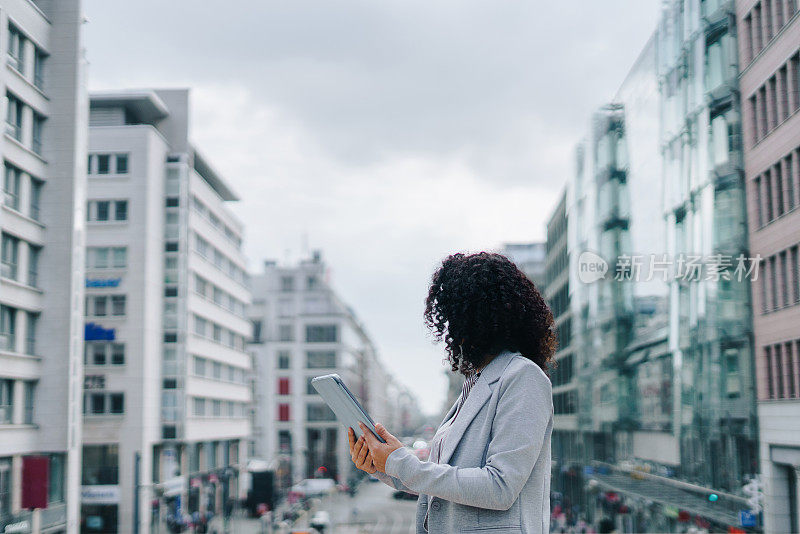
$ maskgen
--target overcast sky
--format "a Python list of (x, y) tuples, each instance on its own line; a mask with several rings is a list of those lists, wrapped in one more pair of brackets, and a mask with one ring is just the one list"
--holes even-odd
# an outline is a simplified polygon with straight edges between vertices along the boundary
[(332, 284), (366, 324), (387, 367), (417, 394), (425, 412), (438, 412), (445, 397), (443, 347), (432, 344), (421, 321), (427, 284), (436, 265), (450, 252), (496, 249), (503, 243), (543, 240), (545, 222), (572, 168), (572, 155), (593, 109), (611, 99), (656, 24), (659, 0), (488, 1), (308, 1), (86, 0), (86, 40), (90, 88), (192, 87), (192, 139), (243, 198), (230, 208), (246, 223), (246, 250), (251, 270), (258, 271), (264, 258), (295, 261), (317, 247), (330, 267)]

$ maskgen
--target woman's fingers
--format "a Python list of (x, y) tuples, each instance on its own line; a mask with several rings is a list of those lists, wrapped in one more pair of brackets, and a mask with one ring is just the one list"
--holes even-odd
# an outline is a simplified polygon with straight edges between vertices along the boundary
[(369, 452), (369, 448), (365, 446), (362, 446), (360, 451), (359, 452), (357, 457), (358, 459), (357, 465), (362, 465), (365, 463), (365, 459), (366, 459)]
[(359, 437), (355, 442), (351, 441), (354, 436), (349, 437), (350, 445), (351, 458), (356, 467), (367, 472), (374, 472), (374, 467), (369, 456), (369, 449), (365, 441), (363, 436)]
[(353, 462), (357, 462), (357, 459), (360, 453), (363, 446), (363, 442), (360, 437), (351, 448), (351, 457), (353, 461)]

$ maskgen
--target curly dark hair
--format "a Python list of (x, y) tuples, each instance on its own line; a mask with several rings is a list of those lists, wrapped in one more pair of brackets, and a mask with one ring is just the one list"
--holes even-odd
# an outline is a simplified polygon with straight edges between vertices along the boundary
[(425, 323), (432, 333), (435, 343), (444, 340), (446, 352), (453, 371), (468, 374), (487, 363), (490, 358), (505, 350), (518, 352), (535, 363), (547, 373), (557, 344), (552, 313), (534, 283), (505, 256), (494, 253), (481, 252), (468, 255), (458, 253), (448, 256), (432, 276), (424, 314)]

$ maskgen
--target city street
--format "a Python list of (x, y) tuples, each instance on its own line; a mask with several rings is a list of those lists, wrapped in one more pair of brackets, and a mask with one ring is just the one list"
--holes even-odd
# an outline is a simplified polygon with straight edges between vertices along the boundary
[[(324, 534), (400, 534), (415, 533), (414, 525), (416, 501), (394, 499), (392, 489), (382, 483), (365, 481), (360, 486), (355, 496), (351, 497), (345, 493), (336, 493), (323, 499), (307, 516), (301, 517), (293, 528), (273, 531), (282, 534), (291, 532), (295, 530), (302, 531), (316, 511), (328, 511), (333, 530), (327, 530)], [(227, 531), (232, 534), (243, 534), (270, 533), (269, 529), (263, 530), (259, 520), (238, 518), (231, 521)], [(218, 519), (212, 523), (210, 531), (224, 532), (221, 523)]]
[(327, 511), (330, 515), (335, 534), (367, 533), (372, 534), (405, 534), (414, 532), (414, 525), (416, 501), (394, 499), (392, 489), (380, 482), (371, 482), (367, 480), (360, 485), (358, 491), (353, 498), (341, 492), (323, 500), (317, 509)]

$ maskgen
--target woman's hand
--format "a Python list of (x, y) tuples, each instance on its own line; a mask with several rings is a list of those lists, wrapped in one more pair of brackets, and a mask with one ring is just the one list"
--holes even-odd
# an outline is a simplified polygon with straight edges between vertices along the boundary
[(402, 442), (388, 432), (383, 425), (376, 423), (375, 426), (378, 435), (387, 442), (382, 444), (375, 436), (363, 423), (359, 423), (366, 440), (370, 457), (375, 469), (385, 473), (385, 466), (388, 456), (394, 451), (403, 447)]
[(376, 469), (369, 455), (369, 449), (364, 439), (363, 435), (356, 440), (354, 430), (350, 427), (348, 430), (348, 435), (351, 458), (357, 468), (371, 474), (375, 473)]

